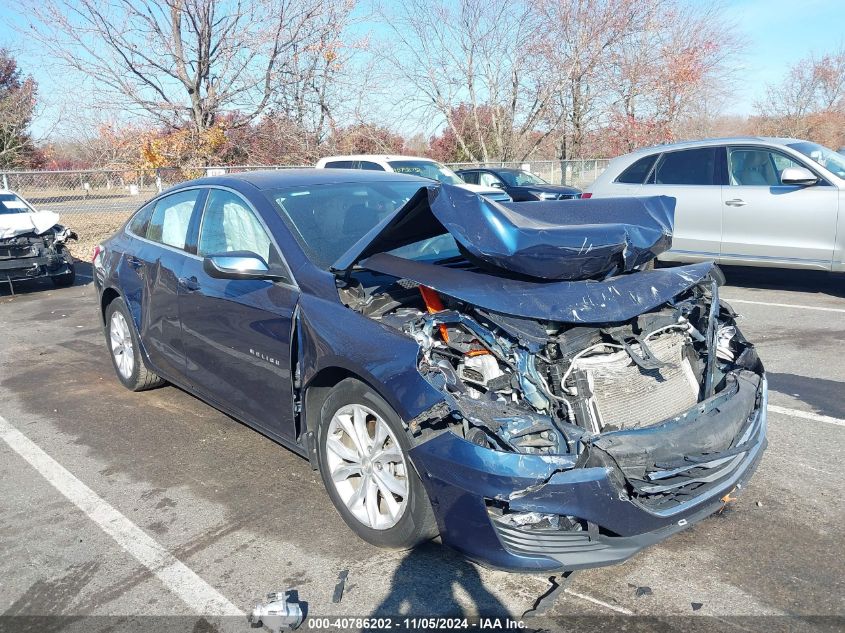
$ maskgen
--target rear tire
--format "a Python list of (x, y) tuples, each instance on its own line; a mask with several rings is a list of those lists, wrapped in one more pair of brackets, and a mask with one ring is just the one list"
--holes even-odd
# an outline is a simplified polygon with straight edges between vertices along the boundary
[(408, 456), (411, 445), (408, 435), (399, 417), (385, 401), (368, 386), (354, 379), (345, 379), (332, 390), (322, 407), (317, 435), (319, 469), (328, 494), (344, 521), (363, 540), (382, 548), (408, 549), (437, 536), (438, 530), (431, 504), (421, 481)]
[(105, 313), (105, 335), (107, 345), (117, 377), (124, 386), (133, 391), (141, 391), (158, 387), (166, 382), (154, 372), (148, 369), (143, 362), (139, 340), (132, 317), (122, 298), (116, 297), (107, 307)]

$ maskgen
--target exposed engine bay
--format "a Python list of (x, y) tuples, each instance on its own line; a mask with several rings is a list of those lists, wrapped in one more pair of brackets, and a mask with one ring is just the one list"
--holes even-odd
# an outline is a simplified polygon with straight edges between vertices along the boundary
[(572, 452), (574, 442), (585, 436), (655, 425), (683, 413), (722, 388), (727, 374), (742, 368), (735, 361), (751, 348), (735, 327), (733, 311), (723, 305), (710, 320), (715, 284), (702, 283), (672, 304), (624, 323), (589, 327), (511, 317), (476, 308), (442, 296), (428, 288), (405, 280), (367, 292), (361, 287), (341, 289), (341, 295), (350, 306), (414, 338), (420, 345), (419, 369), (429, 382), (445, 393), (460, 416), (464, 435), (474, 442), (502, 450), (547, 454)]
[[(538, 456), (574, 456), (579, 466), (609, 468), (630, 499), (654, 509), (680, 504), (732, 479), (764, 435), (765, 416), (759, 414), (766, 401), (764, 370), (754, 348), (737, 329), (734, 311), (719, 299), (720, 270), (710, 263), (644, 271), (643, 265), (670, 245), (673, 206), (664, 199), (610, 199), (601, 206), (590, 207), (588, 200), (566, 201), (544, 211), (465, 198), (445, 187), (407, 204), (403, 217), (374, 230), (369, 246), (348, 258), (336, 283), (343, 304), (414, 339), (419, 346), (417, 371), (443, 395), (444, 408), (408, 422), (411, 432), (421, 440), (447, 430), (487, 449)], [(599, 265), (580, 267), (596, 249)], [(435, 247), (435, 240), (452, 243), (452, 249)], [(547, 221), (553, 211), (563, 227)], [(378, 252), (373, 243), (396, 250)]]
[[(425, 379), (444, 394), (449, 415), (411, 423), (411, 431), (422, 436), (447, 429), (471, 442), (493, 450), (539, 455), (576, 455), (583, 466), (614, 465), (624, 477), (624, 489), (646, 506), (658, 508), (679, 504), (724, 479), (741, 463), (762, 399), (763, 368), (754, 349), (736, 328), (734, 311), (718, 300), (718, 283), (708, 278), (666, 305), (622, 323), (585, 326), (517, 318), (468, 305), (404, 279), (368, 288), (354, 282), (338, 291), (346, 304), (419, 342), (419, 370)], [(654, 428), (658, 433), (632, 435), (628, 432)]]

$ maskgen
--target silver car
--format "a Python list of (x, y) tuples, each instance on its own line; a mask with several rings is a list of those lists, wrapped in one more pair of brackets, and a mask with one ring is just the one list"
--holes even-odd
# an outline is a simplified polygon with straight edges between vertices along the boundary
[(677, 199), (673, 248), (660, 256), (660, 260), (690, 262), (714, 259), (720, 263), (729, 264), (845, 271), (845, 156), (815, 143), (794, 139), (749, 137), (705, 140), (652, 147), (616, 158), (586, 191), (584, 197), (640, 196), (667, 195)]

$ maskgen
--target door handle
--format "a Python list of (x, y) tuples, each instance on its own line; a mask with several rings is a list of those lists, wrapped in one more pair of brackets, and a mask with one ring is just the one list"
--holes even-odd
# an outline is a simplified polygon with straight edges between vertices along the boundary
[(200, 285), (195, 275), (190, 277), (181, 277), (177, 280), (182, 287), (191, 292), (196, 291), (200, 289)]
[(729, 206), (738, 207), (744, 206), (747, 204), (744, 200), (740, 199), (731, 199), (733, 200), (729, 200), (725, 201), (725, 205)]

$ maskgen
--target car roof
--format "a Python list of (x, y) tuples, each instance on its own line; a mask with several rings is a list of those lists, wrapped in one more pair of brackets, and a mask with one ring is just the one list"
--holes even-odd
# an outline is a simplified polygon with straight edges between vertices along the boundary
[(484, 170), (488, 171), (501, 172), (520, 173), (526, 171), (522, 169), (509, 167), (483, 166), (476, 166), (474, 167), (463, 167), (455, 172), (462, 171), (477, 171)]
[(327, 161), (344, 160), (361, 160), (380, 161), (403, 160), (416, 160), (430, 162), (438, 162), (433, 159), (425, 157), (403, 155), (391, 154), (353, 154), (351, 155), (342, 155), (330, 156), (320, 159), (321, 162)]
[(630, 153), (629, 155), (650, 154), (658, 151), (662, 152), (681, 149), (730, 144), (762, 144), (787, 145), (795, 143), (807, 142), (801, 139), (782, 137), (742, 136), (733, 137), (711, 138), (685, 141), (674, 143), (670, 143), (641, 148)]
[(241, 183), (246, 183), (260, 190), (266, 190), (297, 186), (369, 182), (391, 182), (404, 181), (431, 184), (429, 179), (399, 173), (363, 170), (337, 169), (307, 169), (289, 169), (253, 171), (202, 178), (178, 184), (174, 189), (190, 186), (203, 185), (231, 185)]

